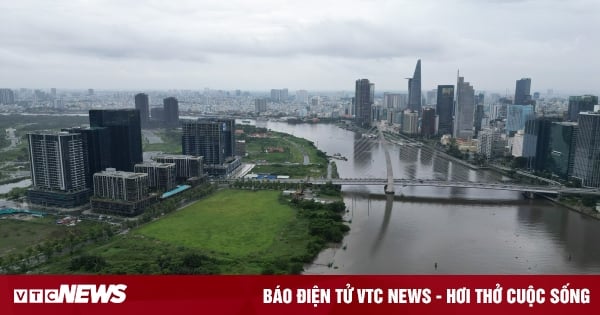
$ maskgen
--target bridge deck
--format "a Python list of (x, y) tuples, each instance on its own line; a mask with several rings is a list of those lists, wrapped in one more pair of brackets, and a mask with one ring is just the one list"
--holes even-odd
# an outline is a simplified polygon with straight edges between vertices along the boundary
[[(466, 182), (456, 181), (448, 181), (425, 179), (421, 180), (417, 179), (394, 179), (394, 186), (414, 186), (445, 187), (468, 188), (484, 189), (514, 191), (553, 194), (573, 194), (600, 195), (600, 189), (590, 188), (571, 188), (563, 186), (544, 186), (524, 185), (501, 183)], [(329, 182), (335, 185), (380, 185), (382, 186), (388, 184), (388, 178), (342, 178), (338, 179), (278, 179), (269, 181), (278, 181), (282, 183), (308, 183), (316, 185), (322, 185)], [(237, 180), (227, 180), (224, 182), (233, 182)]]

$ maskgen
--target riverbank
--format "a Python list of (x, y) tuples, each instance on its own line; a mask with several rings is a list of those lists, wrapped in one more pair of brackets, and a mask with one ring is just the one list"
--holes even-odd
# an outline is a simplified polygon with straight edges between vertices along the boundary
[(243, 162), (255, 164), (256, 165), (251, 172), (259, 174), (269, 174), (289, 176), (293, 178), (302, 178), (307, 176), (320, 178), (327, 176), (327, 171), (328, 163), (326, 154), (318, 149), (313, 142), (289, 134), (281, 133), (249, 125), (240, 125), (236, 127), (243, 131), (238, 135), (238, 139), (245, 140), (246, 150), (247, 155), (243, 158)]
[[(310, 262), (331, 242), (340, 242), (348, 228), (342, 221), (341, 214), (346, 210), (342, 201), (325, 204), (310, 201), (287, 199), (279, 191), (263, 190), (256, 191), (224, 189), (192, 204), (114, 237), (107, 243), (87, 246), (70, 255), (59, 257), (35, 269), (34, 272), (60, 274), (76, 272), (108, 274), (294, 274), (302, 272), (305, 264)], [(103, 262), (92, 269), (76, 268), (73, 264), (83, 259)]]
[[(189, 203), (200, 195), (204, 195), (204, 187), (197, 188), (150, 207), (139, 217), (123, 221), (115, 236), (100, 243), (86, 243), (78, 245), (72, 254), (56, 255), (50, 260), (33, 264), (26, 269), (20, 268), (24, 272), (62, 274), (74, 273), (127, 274), (297, 274), (332, 242), (340, 242), (349, 228), (341, 219), (345, 208), (339, 187), (325, 185), (322, 189), (314, 189), (326, 203), (297, 199), (293, 195), (283, 196), (281, 190), (266, 186), (250, 190), (223, 189), (216, 192), (210, 190), (209, 195), (201, 200)], [(300, 161), (310, 161), (309, 165), (294, 165), (273, 163), (267, 159), (277, 156), (265, 154), (265, 161), (269, 167), (280, 167), (282, 171), (294, 171), (297, 176), (325, 176), (328, 165), (333, 176), (338, 177), (335, 163), (329, 164), (323, 152), (317, 149), (312, 142), (285, 134), (270, 132), (295, 152), (291, 156)], [(56, 228), (49, 223), (48, 229)], [(91, 266), (90, 261), (98, 263)], [(198, 188), (203, 191), (195, 193)]]
[(548, 196), (542, 195), (538, 195), (543, 198), (561, 206), (582, 214), (600, 221), (600, 212), (599, 212), (592, 208), (581, 205), (579, 201), (578, 204), (573, 204), (567, 203), (556, 198), (552, 198)]

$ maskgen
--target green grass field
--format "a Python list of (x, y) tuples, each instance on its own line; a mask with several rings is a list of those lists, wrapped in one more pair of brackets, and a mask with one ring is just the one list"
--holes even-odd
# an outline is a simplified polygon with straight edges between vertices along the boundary
[[(250, 138), (246, 140), (246, 150), (248, 154), (247, 159), (250, 160), (265, 160), (274, 163), (282, 163), (286, 162), (295, 163), (301, 163), (303, 159), (302, 153), (291, 143), (281, 138), (277, 137), (275, 138)], [(285, 151), (281, 153), (277, 152), (268, 153), (264, 151), (269, 147), (282, 147)]]
[(163, 143), (149, 144), (143, 136), (143, 151), (160, 151), (165, 153), (176, 154), (181, 154), (182, 149), (181, 142), (181, 131), (175, 130), (156, 129), (158, 130), (154, 130), (154, 133), (163, 140)]
[(61, 236), (65, 227), (54, 224), (51, 219), (43, 218), (37, 218), (27, 221), (12, 219), (0, 219), (0, 256), (16, 253), (23, 252), (25, 248), (36, 244), (43, 240), (55, 238)]
[(12, 254), (26, 253), (27, 248), (33, 247), (41, 243), (67, 237), (70, 234), (78, 235), (89, 228), (98, 224), (88, 221), (82, 222), (73, 227), (55, 224), (56, 217), (50, 216), (42, 218), (31, 218), (27, 220), (21, 220), (9, 218), (0, 219), (0, 257)]
[[(307, 235), (295, 234), (288, 228), (295, 220), (295, 213), (291, 207), (278, 203), (278, 196), (281, 192), (271, 191), (251, 191), (223, 190), (209, 197), (158, 221), (146, 225), (134, 232), (145, 236), (178, 245), (210, 252), (232, 258), (245, 258), (271, 256), (281, 257), (293, 254), (295, 250), (302, 251), (305, 245), (303, 238)], [(294, 248), (293, 244), (300, 245)]]

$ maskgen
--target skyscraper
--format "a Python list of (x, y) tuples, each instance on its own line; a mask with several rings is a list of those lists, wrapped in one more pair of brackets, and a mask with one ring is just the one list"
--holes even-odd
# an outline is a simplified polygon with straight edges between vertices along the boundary
[(208, 165), (220, 165), (235, 154), (235, 141), (234, 137), (235, 127), (235, 119), (205, 118), (199, 118), (196, 120), (182, 120), (183, 133), (182, 138), (182, 151), (183, 155), (202, 156), (204, 159), (204, 163)]
[(178, 100), (174, 97), (168, 97), (163, 100), (164, 108), (164, 117), (165, 127), (170, 128), (179, 127), (179, 119)]
[(421, 111), (421, 62), (420, 58), (417, 62), (414, 73), (412, 78), (409, 78), (408, 83), (408, 89), (409, 93), (408, 100), (408, 109), (413, 110), (417, 112)]
[(594, 105), (598, 104), (598, 96), (590, 95), (585, 95), (581, 96), (569, 96), (568, 115), (568, 121), (577, 121), (580, 112), (585, 112), (594, 110)]
[(425, 136), (426, 137), (430, 137), (436, 134), (436, 113), (434, 108), (430, 107), (425, 107), (427, 108), (423, 108), (422, 114), (421, 125), (421, 135)]
[(564, 179), (568, 179), (572, 175), (573, 171), (575, 151), (578, 128), (577, 123), (571, 122), (553, 122), (550, 130), (549, 148), (550, 154), (547, 161), (545, 169), (559, 176)]
[(127, 171), (133, 171), (135, 164), (142, 162), (142, 144), (141, 129), (139, 111), (135, 109), (121, 109), (117, 110), (89, 110), (90, 127), (104, 127), (108, 128), (110, 135), (110, 157), (111, 161), (110, 166), (118, 170)]
[(506, 133), (511, 135), (515, 133), (516, 131), (524, 129), (525, 125), (528, 120), (535, 119), (535, 115), (532, 105), (507, 105), (507, 114), (506, 129)]
[(372, 118), (372, 110), (374, 90), (374, 84), (371, 84), (368, 79), (360, 79), (356, 80), (355, 95), (355, 120), (358, 125), (363, 126), (369, 126), (371, 122)]
[(140, 113), (140, 117), (141, 127), (144, 128), (148, 126), (149, 116), (149, 99), (147, 94), (143, 93), (140, 93), (135, 95), (134, 100), (135, 98), (135, 107)]
[(437, 94), (437, 99), (436, 112), (438, 116), (438, 134), (442, 135), (447, 134), (453, 134), (453, 118), (454, 96), (454, 85), (438, 85)]
[[(550, 155), (549, 146), (550, 141), (551, 127), (553, 122), (551, 119), (544, 117), (534, 119), (530, 119), (525, 122), (524, 132), (523, 157), (528, 158), (528, 168), (537, 170), (541, 170), (545, 169), (547, 161)], [(508, 105), (511, 106), (519, 106), (517, 105)]]
[(575, 152), (575, 158), (573, 168), (573, 177), (580, 179), (583, 187), (600, 187), (600, 112), (581, 112), (578, 116), (578, 124), (579, 128), (577, 136)]
[(394, 93), (390, 93), (386, 92), (385, 94), (384, 92), (384, 107), (389, 109), (400, 110), (404, 110), (405, 108), (406, 102), (406, 98), (407, 98), (406, 94)]
[(86, 187), (86, 182), (84, 164), (84, 156), (81, 135), (64, 132), (38, 132), (28, 134), (32, 187), (28, 194), (32, 203), (63, 207), (71, 207), (83, 204), (88, 201), (88, 191)]
[(475, 106), (474, 89), (469, 83), (464, 81), (464, 77), (458, 76), (457, 80), (456, 97), (454, 127), (453, 137), (464, 139), (471, 139), (473, 135), (474, 119), (474, 108)]
[(530, 91), (531, 83), (531, 79), (529, 78), (523, 78), (521, 79), (516, 81), (515, 95), (514, 100), (514, 104), (519, 105), (526, 105), (531, 104), (532, 98)]
[(111, 140), (110, 131), (107, 127), (88, 127), (86, 128), (76, 127), (74, 128), (67, 128), (62, 130), (71, 133), (80, 134), (81, 137), (84, 155), (84, 166), (86, 177), (86, 186), (91, 189), (93, 186), (93, 174), (104, 170), (107, 168), (111, 167), (111, 148), (110, 144)]
[(474, 118), (474, 136), (477, 137), (478, 133), (482, 128), (482, 122), (484, 115), (484, 106), (482, 103), (478, 103), (475, 107)]

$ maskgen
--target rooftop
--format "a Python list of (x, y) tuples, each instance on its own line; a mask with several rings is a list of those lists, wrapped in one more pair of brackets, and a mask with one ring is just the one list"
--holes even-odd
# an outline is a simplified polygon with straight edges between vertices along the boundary
[(98, 175), (99, 176), (118, 177), (128, 179), (133, 179), (138, 178), (145, 177), (149, 176), (145, 173), (140, 173), (121, 171), (117, 171), (114, 169), (110, 169), (110, 168), (100, 172), (94, 174), (94, 177)]

